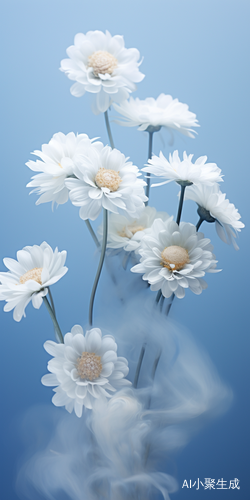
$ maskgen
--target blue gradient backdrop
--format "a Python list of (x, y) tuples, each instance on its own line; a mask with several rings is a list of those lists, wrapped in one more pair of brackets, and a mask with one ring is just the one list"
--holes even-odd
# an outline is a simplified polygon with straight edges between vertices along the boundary
[[(78, 99), (71, 96), (69, 90), (71, 83), (58, 69), (76, 33), (98, 30), (124, 35), (126, 47), (137, 47), (144, 59), (140, 69), (146, 76), (134, 95), (141, 98), (156, 97), (162, 92), (176, 97), (196, 113), (201, 126), (195, 139), (176, 137), (173, 145), (169, 145), (170, 137), (166, 130), (155, 136), (154, 151), (158, 155), (160, 148), (165, 155), (177, 148), (195, 156), (206, 155), (222, 169), (225, 179), (222, 189), (236, 206), (247, 225), (249, 198), (249, 25), (250, 5), (248, 1), (212, 0), (156, 0), (152, 2), (140, 0), (114, 1), (56, 0), (10, 1), (1, 3), (1, 118), (2, 126), (0, 202), (1, 220), (0, 270), (5, 270), (1, 260), (6, 256), (15, 258), (16, 251), (27, 245), (40, 244), (44, 239), (54, 248), (67, 249), (69, 273), (52, 288), (59, 319), (65, 333), (76, 323), (86, 325), (89, 294), (97, 264), (94, 245), (78, 215), (78, 209), (69, 203), (61, 206), (52, 213), (50, 204), (35, 206), (36, 195), (29, 196), (26, 186), (32, 174), (25, 164), (31, 157), (30, 152), (41, 148), (57, 131), (86, 133), (91, 137), (99, 136), (104, 143), (108, 142), (102, 114), (96, 117), (91, 113), (89, 95)], [(202, 229), (212, 240), (222, 273), (208, 276), (208, 289), (199, 296), (188, 293), (183, 301), (175, 301), (170, 314), (190, 330), (198, 343), (207, 350), (222, 379), (233, 389), (234, 400), (228, 412), (202, 429), (174, 460), (174, 471), (181, 487), (172, 499), (207, 498), (247, 499), (249, 487), (249, 240), (248, 226), (240, 233), (239, 252), (221, 242), (216, 235), (214, 225), (207, 225)], [(45, 307), (36, 312), (29, 304), (26, 318), (19, 323), (13, 322), (12, 313), (3, 313), (3, 302), (0, 311), (1, 343), (0, 355), (1, 411), (1, 499), (16, 500), (15, 479), (19, 461), (26, 447), (20, 438), (19, 424), (25, 411), (33, 405), (50, 402), (51, 390), (41, 385), (40, 378), (46, 371), (47, 356), (42, 347), (45, 340), (53, 337), (53, 330)], [(141, 168), (147, 159), (147, 135), (136, 130), (123, 128), (113, 123), (115, 146)], [(182, 481), (196, 478), (240, 479), (241, 490), (211, 491), (181, 489)], [(151, 205), (175, 215), (177, 186), (152, 190)], [(183, 220), (197, 222), (195, 205), (189, 202), (184, 207)], [(96, 304), (97, 314), (100, 307), (100, 294)]]

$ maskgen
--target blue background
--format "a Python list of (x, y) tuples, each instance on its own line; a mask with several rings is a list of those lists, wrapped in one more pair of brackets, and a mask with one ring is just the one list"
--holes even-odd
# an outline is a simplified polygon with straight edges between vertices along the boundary
[[(63, 332), (68, 332), (75, 323), (86, 324), (89, 294), (97, 264), (94, 245), (78, 215), (78, 209), (67, 202), (52, 213), (50, 204), (35, 206), (36, 195), (29, 196), (26, 186), (33, 174), (24, 164), (33, 157), (29, 154), (49, 141), (55, 132), (85, 132), (91, 137), (99, 136), (104, 143), (108, 142), (102, 114), (96, 117), (91, 113), (89, 95), (74, 99), (69, 90), (71, 83), (58, 69), (76, 33), (99, 29), (124, 36), (126, 48), (137, 47), (144, 59), (140, 69), (146, 76), (133, 96), (156, 98), (162, 91), (189, 105), (190, 110), (196, 113), (201, 126), (195, 139), (177, 137), (171, 146), (171, 136), (164, 130), (155, 137), (153, 151), (158, 155), (160, 148), (165, 155), (176, 149), (193, 153), (195, 157), (206, 155), (221, 168), (225, 176), (222, 190), (241, 213), (243, 222), (248, 223), (249, 173), (249, 26), (250, 5), (248, 1), (210, 0), (156, 0), (152, 2), (140, 0), (113, 1), (41, 0), (21, 2), (10, 0), (1, 4), (2, 25), (1, 30), (1, 108), (2, 126), (0, 203), (1, 209), (1, 233), (0, 258), (15, 257), (16, 251), (27, 245), (39, 244), (45, 239), (53, 248), (66, 249), (69, 272), (52, 290)], [(248, 498), (249, 464), (249, 238), (247, 226), (239, 236), (239, 252), (221, 242), (217, 236), (213, 224), (201, 228), (212, 241), (222, 274), (207, 276), (208, 288), (200, 297), (188, 292), (184, 301), (175, 301), (171, 314), (187, 327), (211, 357), (221, 377), (233, 390), (234, 400), (228, 412), (202, 429), (174, 460), (175, 473), (181, 490), (171, 496), (177, 500), (184, 498)], [(53, 337), (53, 331), (45, 306), (36, 312), (30, 304), (26, 311), (28, 317), (19, 323), (13, 322), (12, 313), (0, 313), (1, 337), (1, 475), (1, 498), (18, 499), (14, 485), (19, 459), (25, 447), (20, 441), (18, 427), (24, 411), (34, 404), (49, 403), (52, 392), (40, 384), (40, 378), (46, 371), (47, 356), (42, 347), (45, 340)], [(147, 160), (147, 134), (112, 124), (115, 145), (140, 168)], [(181, 489), (184, 480), (199, 478), (240, 479), (241, 489), (224, 492)], [(178, 187), (171, 184), (167, 190), (160, 188), (152, 191), (151, 205), (175, 215)], [(189, 202), (184, 206), (183, 220), (197, 222), (195, 205)], [(96, 303), (97, 314), (100, 306), (101, 292)], [(6, 269), (0, 264), (1, 272)]]

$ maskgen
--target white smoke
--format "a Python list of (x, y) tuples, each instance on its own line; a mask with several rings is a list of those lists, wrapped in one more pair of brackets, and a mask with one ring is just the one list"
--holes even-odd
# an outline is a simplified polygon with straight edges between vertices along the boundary
[[(24, 459), (17, 478), (17, 490), (21, 497), (33, 500), (148, 500), (153, 497), (169, 499), (169, 494), (177, 490), (177, 482), (164, 469), (165, 460), (174, 452), (185, 445), (194, 433), (211, 418), (226, 410), (232, 397), (231, 391), (221, 381), (209, 358), (196, 344), (190, 334), (169, 320), (153, 303), (152, 296), (144, 286), (135, 290), (132, 285), (131, 292), (125, 291), (122, 302), (119, 295), (114, 314), (105, 316), (100, 325), (104, 334), (108, 332), (115, 336), (118, 346), (118, 354), (128, 358), (130, 369), (129, 378), (133, 381), (142, 345), (146, 348), (136, 389), (124, 389), (118, 392), (107, 402), (97, 400), (92, 412), (87, 409), (81, 419), (56, 408), (33, 410), (33, 433), (40, 432), (48, 418), (50, 431), (45, 443), (30, 451), (30, 456)], [(30, 416), (25, 419), (30, 432)]]

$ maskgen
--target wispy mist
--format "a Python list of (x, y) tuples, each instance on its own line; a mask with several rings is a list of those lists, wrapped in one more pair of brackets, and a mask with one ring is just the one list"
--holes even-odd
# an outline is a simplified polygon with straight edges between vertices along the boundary
[(107, 315), (100, 326), (104, 333), (114, 334), (118, 347), (118, 354), (128, 358), (130, 369), (129, 378), (133, 382), (141, 347), (145, 346), (145, 353), (140, 373), (137, 389), (129, 388), (119, 391), (108, 401), (97, 400), (93, 411), (86, 410), (81, 419), (54, 408), (33, 409), (24, 419), (24, 427), (29, 428), (29, 434), (38, 435), (45, 432), (46, 439), (39, 443), (34, 437), (29, 456), (24, 459), (17, 478), (17, 490), (21, 497), (33, 500), (43, 498), (51, 500), (118, 500), (135, 499), (146, 500), (154, 492), (166, 500), (178, 487), (175, 479), (162, 468), (165, 460), (187, 443), (193, 434), (205, 423), (227, 409), (232, 397), (230, 389), (223, 383), (209, 358), (195, 342), (189, 333), (165, 316), (148, 296), (147, 290), (142, 285), (140, 290), (125, 294), (116, 300), (116, 315), (111, 317)]

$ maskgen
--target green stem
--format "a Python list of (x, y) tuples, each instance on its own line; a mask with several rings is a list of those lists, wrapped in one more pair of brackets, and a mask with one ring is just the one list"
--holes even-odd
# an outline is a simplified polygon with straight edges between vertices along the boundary
[(138, 361), (135, 376), (133, 385), (135, 389), (136, 387), (137, 389), (138, 381), (139, 377), (142, 364), (142, 363), (144, 356), (146, 347), (146, 343), (144, 343), (141, 349), (140, 355)]
[(98, 239), (88, 219), (86, 219), (85, 222), (92, 237), (95, 243), (98, 248), (100, 247), (100, 244)]
[[(52, 294), (49, 287), (48, 288), (48, 292), (50, 300), (50, 304), (54, 315), (56, 317), (55, 307), (54, 302), (52, 295)], [(54, 330), (57, 341), (60, 342), (60, 339), (58, 337), (57, 332), (54, 326)]]
[(62, 333), (58, 323), (56, 317), (50, 304), (46, 296), (44, 296), (43, 299), (44, 302), (52, 320), (55, 330), (56, 334), (56, 338), (59, 343), (64, 343), (64, 341)]
[(89, 309), (89, 323), (91, 327), (93, 323), (93, 308), (95, 296), (96, 291), (99, 280), (101, 273), (104, 261), (106, 248), (107, 241), (108, 225), (108, 211), (105, 209), (103, 209), (103, 238), (102, 243), (101, 254), (99, 263), (97, 271), (92, 290), (91, 295)]
[[(155, 359), (152, 370), (152, 382), (154, 382), (156, 372), (161, 356), (162, 352), (162, 348), (160, 348), (158, 354)], [(145, 456), (145, 461), (144, 463), (146, 467), (146, 465), (150, 451), (150, 444), (148, 443), (146, 447)], [(167, 317), (169, 313), (175, 296), (174, 292), (171, 297), (171, 300), (166, 311)], [(150, 409), (151, 403), (151, 394), (149, 397), (148, 404), (147, 408)]]
[(54, 314), (56, 317), (55, 308), (55, 307), (53, 299), (52, 294), (49, 287), (48, 288), (48, 292), (50, 299), (51, 306)]
[(181, 185), (181, 191), (179, 203), (178, 212), (176, 222), (179, 226), (180, 222), (181, 216), (183, 206), (184, 196), (186, 185)]
[[(158, 354), (155, 359), (152, 370), (152, 382), (154, 382), (154, 380), (156, 372), (160, 359), (162, 352), (162, 348), (160, 348)], [(150, 409), (151, 403), (151, 394), (149, 397), (147, 408)]]
[(160, 303), (160, 312), (162, 312), (162, 310), (165, 298), (162, 293), (159, 303)]
[(196, 227), (196, 231), (198, 231), (200, 227), (204, 220), (201, 216), (199, 220), (197, 223)]
[[(157, 356), (156, 356), (152, 370), (152, 383), (154, 383), (155, 376), (156, 372), (161, 356), (162, 352), (162, 348), (160, 348)], [(146, 466), (148, 458), (150, 451), (150, 443), (147, 443), (146, 447), (145, 454), (144, 466)], [(147, 409), (150, 409), (151, 403), (151, 395), (150, 395), (148, 400)]]
[(104, 113), (106, 127), (110, 143), (111, 148), (113, 149), (115, 148), (113, 139), (111, 131), (111, 129), (108, 116), (108, 111), (107, 109)]
[(167, 306), (166, 311), (166, 315), (168, 316), (172, 306), (175, 295), (174, 293), (173, 293), (170, 299), (170, 302)]
[[(156, 372), (161, 356), (162, 352), (162, 348), (160, 348), (158, 354), (155, 359), (152, 370), (152, 382), (154, 382)], [(150, 446), (149, 442), (146, 446), (145, 457), (144, 465), (146, 466), (148, 458), (150, 451)], [(167, 317), (169, 313), (174, 300), (175, 294), (173, 293), (171, 297), (170, 302), (167, 307), (166, 312)], [(151, 403), (151, 395), (150, 395), (148, 400), (148, 404), (147, 408), (150, 409)]]
[(161, 289), (157, 292), (156, 301), (157, 305), (158, 304), (162, 294)]
[(158, 365), (161, 355), (162, 351), (162, 348), (160, 348), (159, 352), (156, 358), (155, 359), (152, 371), (152, 379), (154, 382), (155, 375)]
[[(153, 138), (153, 133), (155, 132), (150, 131), (149, 134), (148, 155), (148, 159), (150, 159), (152, 158), (152, 154)], [(147, 176), (146, 197), (147, 196), (149, 199), (150, 183), (150, 173), (148, 173)], [(148, 199), (145, 203), (145, 206), (147, 206), (149, 201)]]
[[(160, 303), (160, 311), (162, 311), (164, 300), (164, 298), (160, 289), (157, 293), (156, 300), (156, 304)], [(174, 292), (171, 296), (170, 301), (171, 302), (167, 305), (166, 312), (167, 317), (169, 313), (172, 306), (173, 301), (175, 296)]]

